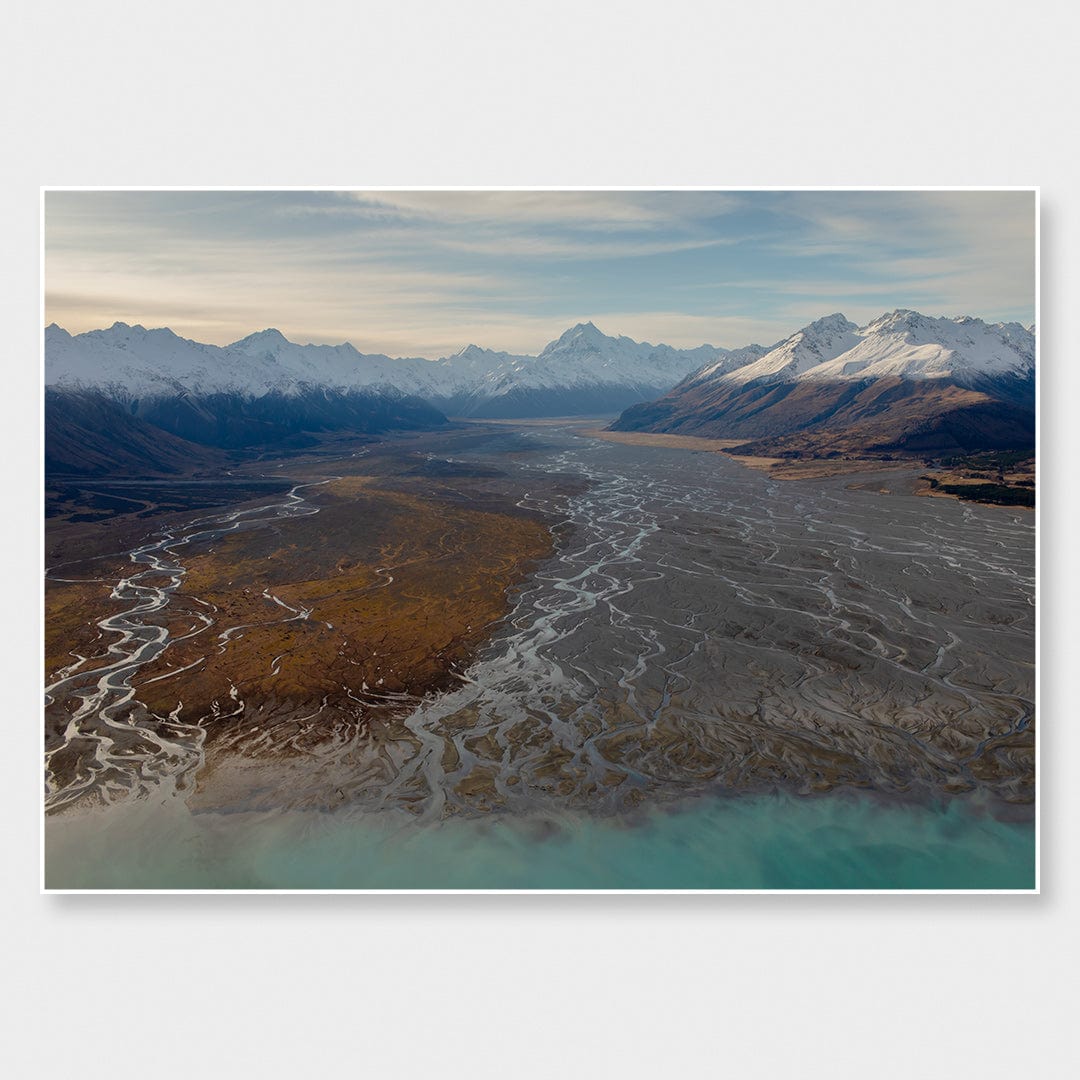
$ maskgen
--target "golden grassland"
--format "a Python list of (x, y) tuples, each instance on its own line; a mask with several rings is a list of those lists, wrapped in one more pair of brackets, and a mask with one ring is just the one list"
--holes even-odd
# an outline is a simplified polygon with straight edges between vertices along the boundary
[[(198, 708), (215, 699), (226, 700), (232, 684), (246, 697), (299, 701), (363, 686), (417, 694), (431, 688), (487, 636), (489, 626), (506, 612), (506, 593), (529, 563), (550, 551), (548, 531), (536, 521), (442, 503), (398, 492), (374, 491), (350, 478), (327, 486), (327, 503), (318, 515), (289, 523), (278, 538), (256, 533), (232, 536), (222, 548), (192, 560), (184, 588), (218, 606), (221, 626), (252, 624), (206, 660), (192, 686), (144, 685), (157, 674), (147, 667), (137, 695), (157, 709), (184, 692), (196, 694)], [(296, 619), (266, 594), (310, 615)]]
[(96, 621), (119, 612), (131, 605), (123, 602), (110, 600), (111, 583), (81, 582), (45, 583), (45, 661), (46, 683), (52, 682), (58, 670), (76, 662), (76, 656), (89, 657), (104, 649), (107, 643), (96, 625)]
[(743, 444), (748, 440), (742, 439), (720, 439), (679, 435), (636, 432), (620, 432), (589, 428), (580, 430), (579, 435), (627, 445), (644, 446), (652, 446), (670, 449), (682, 449), (700, 452), (720, 452)]
[[(155, 713), (166, 714), (182, 702), (185, 715), (196, 716), (217, 705), (226, 707), (234, 690), (247, 701), (297, 705), (363, 688), (420, 694), (445, 682), (453, 668), (464, 663), (508, 609), (507, 594), (534, 562), (551, 552), (551, 535), (541, 522), (521, 514), (474, 508), (438, 496), (383, 489), (371, 476), (346, 476), (321, 487), (311, 496), (321, 508), (316, 515), (285, 520), (266, 528), (227, 534), (210, 547), (183, 557), (187, 573), (163, 614), (175, 641), (162, 659), (141, 667), (134, 683), (137, 698)], [(49, 674), (73, 661), (73, 653), (96, 657), (88, 668), (109, 662), (102, 654), (113, 635), (102, 635), (95, 622), (130, 603), (108, 600), (112, 584), (104, 574), (102, 582), (50, 583), (46, 590), (46, 667)], [(209, 611), (215, 623), (199, 632), (198, 611)], [(298, 619), (272, 597), (307, 615)]]
[(849, 459), (832, 460), (778, 458), (743, 455), (729, 455), (731, 459), (752, 468), (767, 472), (772, 477), (783, 480), (817, 479), (887, 470), (895, 470), (908, 464), (903, 462), (853, 458)]

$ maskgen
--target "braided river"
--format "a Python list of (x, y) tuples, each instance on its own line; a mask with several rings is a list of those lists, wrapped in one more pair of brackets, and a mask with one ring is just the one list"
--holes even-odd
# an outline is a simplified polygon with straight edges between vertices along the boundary
[[(585, 435), (578, 424), (518, 428), (527, 451), (496, 462), (522, 484), (521, 506), (544, 515), (560, 537), (556, 552), (513, 592), (510, 612), (450, 691), (392, 701), (368, 686), (343, 688), (356, 706), (357, 723), (339, 722), (291, 766), (277, 802), (205, 805), (190, 797), (203, 762), (207, 717), (148, 715), (133, 699), (131, 675), (172, 645), (162, 614), (184, 576), (184, 550), (234, 528), (287, 527), (288, 517), (318, 513), (317, 484), (299, 485), (260, 508), (194, 517), (128, 553), (133, 569), (113, 589), (130, 607), (97, 625), (110, 636), (110, 663), (82, 675), (80, 658), (47, 688), (46, 702), (74, 702), (63, 739), (47, 749), (45, 875), (49, 888), (507, 888), (761, 889), (1032, 888), (1035, 880), (1034, 757), (1035, 528), (1030, 512), (906, 495), (904, 472), (782, 482), (719, 454), (614, 443)], [(393, 709), (402, 738), (376, 746), (360, 717), (370, 708)], [(198, 630), (209, 649), (226, 649), (237, 632), (206, 605)], [(79, 749), (79, 769), (50, 772), (47, 758)], [(454, 455), (460, 465), (496, 463), (481, 445)], [(555, 495), (541, 481), (556, 474), (580, 482)], [(283, 619), (317, 618), (278, 601)]]

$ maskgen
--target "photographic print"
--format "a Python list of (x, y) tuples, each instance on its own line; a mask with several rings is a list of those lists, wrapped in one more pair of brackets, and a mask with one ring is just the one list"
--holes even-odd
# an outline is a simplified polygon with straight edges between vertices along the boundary
[(1032, 189), (538, 190), (48, 189), (44, 190), (44, 888), (52, 890), (1031, 890), (1037, 887), (1035, 685), (1037, 192)]

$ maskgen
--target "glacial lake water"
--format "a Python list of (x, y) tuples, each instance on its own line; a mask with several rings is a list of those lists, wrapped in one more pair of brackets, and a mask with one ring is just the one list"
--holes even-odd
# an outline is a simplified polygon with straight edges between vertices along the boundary
[(152, 807), (133, 805), (51, 819), (47, 827), (46, 883), (49, 888), (316, 889), (1032, 889), (1035, 883), (1035, 831), (1032, 822), (999, 820), (963, 798), (937, 806), (904, 805), (851, 795), (799, 797), (769, 795), (700, 799), (682, 807), (647, 811), (627, 821), (582, 815), (453, 819), (424, 826), (393, 810), (379, 815), (288, 811), (278, 813), (192, 814), (179, 805)]

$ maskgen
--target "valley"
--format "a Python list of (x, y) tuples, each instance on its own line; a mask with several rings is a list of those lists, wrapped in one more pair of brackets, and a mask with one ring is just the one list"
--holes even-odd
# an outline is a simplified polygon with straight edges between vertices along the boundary
[[(267, 330), (222, 349), (123, 324), (73, 338), (50, 327), (46, 357), (45, 764), (51, 881), (99, 883), (109, 877), (94, 827), (171, 882), (232, 881), (247, 837), (290, 870), (246, 871), (241, 883), (273, 883), (309, 864), (315, 884), (331, 873), (321, 845), (344, 846), (349, 884), (422, 880), (456, 848), (428, 848), (450, 823), (503, 822), (533, 859), (572, 838), (558, 863), (577, 882), (597, 881), (594, 843), (618, 849), (622, 830), (690, 829), (679, 850), (746, 811), (767, 829), (816, 819), (803, 800), (854, 823), (853, 843), (879, 815), (911, 851), (905, 830), (929, 830), (928, 852), (958, 836), (986, 835), (988, 848), (969, 842), (973, 880), (1025, 880), (1035, 798), (1033, 340), (1024, 328), (896, 312), (862, 328), (830, 315), (771, 348), (673, 350), (604, 335), (591, 323), (574, 326), (534, 358), (471, 347), (441, 361), (366, 358), (350, 346), (298, 346)], [(138, 840), (145, 806), (165, 816), (152, 854)], [(469, 824), (460, 835), (494, 858), (506, 839)], [(693, 859), (670, 880), (735, 881)], [(922, 853), (906, 881), (939, 881)], [(863, 879), (896, 880), (875, 852)], [(633, 845), (612, 880), (634, 880)], [(380, 850), (373, 866), (354, 863), (370, 839)], [(144, 871), (120, 860), (129, 881)]]

